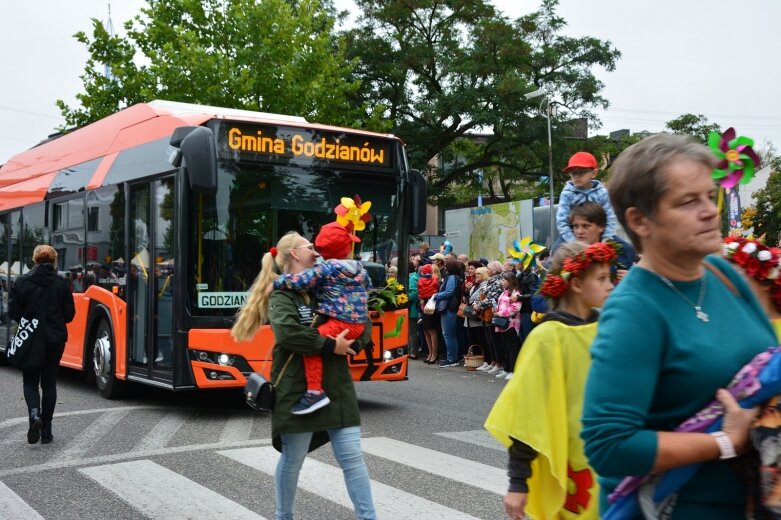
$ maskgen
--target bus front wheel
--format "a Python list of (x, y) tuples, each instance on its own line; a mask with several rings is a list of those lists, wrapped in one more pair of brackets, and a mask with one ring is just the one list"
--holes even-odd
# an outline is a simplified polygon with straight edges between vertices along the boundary
[(115, 349), (113, 343), (113, 337), (111, 329), (108, 323), (105, 319), (101, 319), (95, 330), (92, 357), (93, 370), (95, 377), (97, 387), (103, 398), (110, 399), (114, 399), (120, 396), (121, 390), (122, 382), (115, 378)]

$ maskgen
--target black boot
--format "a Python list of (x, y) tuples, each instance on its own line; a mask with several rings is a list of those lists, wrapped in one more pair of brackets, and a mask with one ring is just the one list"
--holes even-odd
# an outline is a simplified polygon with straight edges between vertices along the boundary
[(53, 439), (52, 430), (52, 426), (51, 421), (44, 421), (42, 426), (41, 433), (41, 443), (46, 444), (51, 443)]
[(40, 438), (41, 430), (43, 423), (41, 418), (39, 414), (39, 408), (33, 408), (29, 410), (29, 422), (30, 424), (27, 435), (28, 443), (30, 444), (34, 444), (38, 442)]

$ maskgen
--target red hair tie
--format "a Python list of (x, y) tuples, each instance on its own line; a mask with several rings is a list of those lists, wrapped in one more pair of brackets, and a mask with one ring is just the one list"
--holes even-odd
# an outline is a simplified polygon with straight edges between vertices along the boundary
[(277, 249), (276, 247), (271, 247), (269, 251), (273, 258), (274, 256), (274, 259), (277, 255), (278, 250)]

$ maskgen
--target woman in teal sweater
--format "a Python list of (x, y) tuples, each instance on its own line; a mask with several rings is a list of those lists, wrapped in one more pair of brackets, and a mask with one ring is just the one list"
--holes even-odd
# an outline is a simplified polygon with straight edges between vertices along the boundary
[[(755, 412), (740, 409), (731, 395), (721, 390), (753, 356), (776, 343), (772, 325), (744, 280), (724, 260), (709, 255), (721, 249), (720, 218), (714, 199), (717, 190), (711, 178), (714, 159), (708, 149), (684, 136), (657, 135), (644, 140), (623, 152), (612, 167), (609, 186), (612, 203), (621, 222), (643, 259), (620, 281), (602, 311), (597, 337), (591, 348), (592, 362), (585, 393), (582, 434), (588, 459), (599, 475), (603, 493), (602, 510), (608, 505), (605, 499), (623, 477), (661, 472), (694, 463), (703, 463), (698, 472), (658, 514), (673, 519), (744, 519), (745, 487), (728, 459), (748, 450), (748, 431)], [(702, 408), (715, 396), (727, 407), (723, 430), (714, 434), (673, 432), (674, 428)]]

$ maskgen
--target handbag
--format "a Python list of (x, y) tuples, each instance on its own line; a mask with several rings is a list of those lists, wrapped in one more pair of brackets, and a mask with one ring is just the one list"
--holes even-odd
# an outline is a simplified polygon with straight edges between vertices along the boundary
[(476, 318), (476, 312), (473, 306), (467, 303), (463, 309), (463, 317), (474, 319)]
[(489, 306), (482, 311), (481, 312), (478, 317), (484, 322), (487, 323), (491, 323), (492, 321), (494, 310), (493, 312), (493, 307)]
[(16, 333), (10, 341), (6, 350), (7, 359), (10, 364), (22, 370), (27, 370), (39, 368), (43, 365), (45, 350), (45, 333), (40, 319), (32, 317), (28, 318), (22, 317), (19, 322)]
[[(489, 306), (484, 309), (478, 313), (476, 317), (482, 321), (486, 323), (491, 323), (493, 315), (493, 307), (489, 305)], [(486, 294), (482, 291), (479, 298), (481, 302), (486, 299)]]
[(494, 315), (493, 314), (491, 322), (495, 327), (502, 329), (508, 329), (510, 324), (510, 318)]
[(45, 294), (38, 299), (37, 304), (21, 316), (15, 333), (9, 342), (5, 353), (8, 363), (22, 370), (28, 370), (37, 369), (43, 366), (44, 362), (46, 343), (45, 321), (46, 305)]
[(474, 313), (474, 309), (467, 303), (460, 303), (458, 309), (457, 316), (461, 318), (471, 317)]
[(275, 402), (276, 389), (285, 371), (295, 354), (291, 353), (279, 374), (274, 384), (265, 379), (260, 373), (253, 373), (248, 376), (244, 389), (245, 400), (248, 405), (255, 410), (260, 411), (273, 411)]

